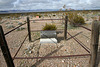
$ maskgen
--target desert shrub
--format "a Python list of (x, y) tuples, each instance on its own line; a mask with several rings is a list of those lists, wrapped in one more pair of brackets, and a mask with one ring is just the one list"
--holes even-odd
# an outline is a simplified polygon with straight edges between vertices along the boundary
[(75, 26), (68, 25), (68, 27), (66, 28), (71, 29), (78, 29), (78, 27), (73, 27)]
[(20, 27), (15, 30), (19, 31), (24, 30), (26, 28), (22, 27)]
[(0, 22), (1, 25), (3, 22)]
[(55, 17), (57, 15), (52, 15)]
[(35, 16), (39, 16), (40, 19), (41, 17), (41, 15), (40, 14), (36, 14), (33, 16), (37, 17)]
[(96, 20), (98, 18), (94, 16), (90, 18), (92, 18), (92, 20)]
[(22, 22), (18, 22), (18, 25), (22, 25)]
[(56, 30), (57, 29), (56, 25), (52, 24), (45, 24), (45, 25), (42, 30)]
[(35, 23), (34, 19), (33, 22), (34, 23)]
[(0, 16), (0, 21), (2, 21), (2, 18)]
[(10, 24), (10, 22), (6, 22), (5, 24)]
[(79, 25), (81, 25), (85, 23), (84, 18), (81, 16), (77, 15), (77, 13), (69, 13), (68, 16), (70, 23), (68, 23), (72, 26), (74, 26), (78, 24)]
[(13, 25), (7, 25), (5, 26), (9, 29), (16, 27)]

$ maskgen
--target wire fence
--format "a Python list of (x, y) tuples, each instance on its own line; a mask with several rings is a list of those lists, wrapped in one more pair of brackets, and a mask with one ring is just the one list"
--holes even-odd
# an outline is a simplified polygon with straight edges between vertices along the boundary
[[(90, 49), (77, 38), (76, 37), (78, 34), (75, 35), (75, 36), (72, 35), (68, 31), (64, 31), (65, 32), (68, 32), (64, 34), (67, 34), (68, 33), (68, 35), (70, 35), (71, 38), (72, 38), (83, 48), (88, 52), (88, 54), (78, 54), (78, 55), (65, 55), (65, 56), (44, 56), (44, 57), (39, 57), (39, 56), (38, 57), (16, 57), (22, 46), (24, 43), (28, 35), (29, 36), (30, 35), (29, 39), (31, 37), (31, 32), (42, 31), (42, 30), (40, 30), (41, 28), (39, 30), (30, 30), (30, 23), (31, 21), (65, 20), (66, 23), (66, 19), (36, 19), (36, 20), (30, 20), (28, 19), (29, 20), (21, 25), (16, 27), (13, 29), (4, 34), (3, 36), (5, 36), (12, 32), (18, 28), (24, 25), (27, 23), (27, 26), (28, 26), (28, 33), (20, 45), (14, 56), (14, 57), (11, 58), (14, 60), (14, 59), (50, 59), (50, 58), (67, 58), (68, 57), (68, 58), (72, 58), (72, 57), (83, 57), (83, 56), (91, 56), (91, 54), (90, 54), (91, 52)], [(70, 61), (68, 61), (68, 59), (67, 59), (67, 61), (66, 61), (68, 63), (67, 65), (72, 65), (71, 67), (72, 67), (78, 64), (74, 64), (76, 62), (72, 63), (74, 61), (70, 62)], [(86, 27), (80, 25), (76, 25), (83, 28), (89, 31), (91, 31), (92, 30)], [(66, 28), (63, 28), (63, 29), (57, 29), (57, 30), (64, 30), (65, 29), (66, 30)], [(70, 38), (67, 38), (66, 40), (70, 39)], [(64, 35), (65, 37), (67, 37)], [(64, 62), (64, 61), (61, 61)], [(68, 21), (68, 20), (67, 20)], [(34, 23), (33, 23), (34, 24)], [(29, 25), (28, 24), (29, 24)], [(38, 26), (38, 25), (37, 25)], [(1, 26), (2, 27), (2, 26)], [(30, 32), (30, 33), (29, 32)], [(6, 44), (7, 45), (7, 44)], [(69, 60), (70, 60), (70, 59)], [(85, 61), (84, 61), (85, 62)], [(82, 62), (83, 63), (83, 62)], [(73, 64), (73, 65), (72, 65)]]

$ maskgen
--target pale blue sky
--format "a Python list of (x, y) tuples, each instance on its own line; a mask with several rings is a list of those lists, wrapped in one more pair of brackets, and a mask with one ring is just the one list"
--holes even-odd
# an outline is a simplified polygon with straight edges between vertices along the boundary
[(85, 9), (89, 8), (87, 9), (95, 8), (99, 8), (100, 10), (100, 0), (0, 0), (0, 10), (14, 10), (12, 9), (17, 10), (26, 10), (41, 9), (58, 9), (62, 8), (63, 5), (66, 5), (66, 8), (81, 9), (85, 8)]

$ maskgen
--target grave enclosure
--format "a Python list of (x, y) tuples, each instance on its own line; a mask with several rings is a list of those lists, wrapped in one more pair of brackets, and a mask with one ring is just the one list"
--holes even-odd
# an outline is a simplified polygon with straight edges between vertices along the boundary
[[(66, 16), (65, 19), (42, 19), (30, 20), (28, 16), (27, 18), (27, 22), (23, 23), (25, 24), (20, 25), (15, 28), (11, 30), (6, 33), (3, 32), (2, 26), (0, 26), (0, 44), (2, 52), (6, 61), (8, 67), (15, 67), (13, 62), (14, 58), (15, 60), (18, 59), (39, 59), (46, 58), (44, 59), (53, 58), (59, 58), (70, 57), (74, 57), (87, 56), (91, 56), (90, 63), (90, 67), (95, 67), (96, 63), (97, 53), (98, 44), (99, 36), (99, 26), (100, 24), (99, 23), (100, 21), (94, 21), (94, 23), (92, 25), (92, 30), (89, 29), (83, 26), (78, 25), (80, 26), (78, 27), (81, 27), (90, 31), (92, 35), (91, 36), (91, 50), (90, 48), (91, 51), (88, 50), (90, 49), (88, 49), (82, 44), (81, 44), (79, 40), (76, 40), (78, 39), (74, 37), (76, 36), (71, 35), (67, 30), (68, 20), (68, 16)], [(64, 30), (64, 35), (63, 33), (65, 42), (68, 38), (67, 39), (67, 34), (72, 38), (79, 44), (81, 45), (79, 46), (81, 46), (89, 53), (85, 54), (77, 55), (72, 55), (60, 56), (56, 56), (42, 57), (16, 57), (16, 56), (18, 53), (20, 49), (25, 41), (28, 35), (29, 41), (30, 42), (32, 42), (31, 33), (32, 32), (37, 31), (43, 31), (41, 30), (33, 30), (31, 31), (30, 26), (30, 22), (33, 21), (43, 21), (46, 20), (44, 21), (51, 20), (64, 20), (65, 21), (64, 28), (65, 29), (57, 29), (60, 30)], [(20, 27), (26, 24), (27, 24), (27, 28), (28, 34), (27, 35), (21, 44), (17, 52), (16, 52), (14, 57), (11, 57), (10, 51), (9, 51), (5, 37), (7, 35), (15, 30)]]

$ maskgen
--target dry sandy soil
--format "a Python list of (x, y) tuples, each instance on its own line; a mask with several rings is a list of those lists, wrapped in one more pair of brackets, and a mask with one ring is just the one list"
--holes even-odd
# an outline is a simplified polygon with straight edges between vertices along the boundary
[[(88, 52), (82, 47), (73, 39), (68, 35), (68, 40), (64, 41), (64, 35), (63, 37), (64, 33), (62, 29), (62, 32), (57, 34), (58, 43), (56, 44), (40, 44), (40, 39), (39, 41), (40, 33), (41, 32), (31, 32), (32, 38), (32, 42), (29, 42), (28, 40), (28, 36), (25, 42), (21, 48), (17, 56), (18, 57), (39, 57), (56, 56), (62, 56), (71, 55), (84, 54), (88, 54)], [(42, 59), (15, 59), (14, 61), (15, 67), (88, 67), (89, 65), (90, 56), (85, 56), (83, 57), (75, 57), (67, 58), (69, 57), (63, 58), (58, 58)], [(20, 44), (24, 39), (27, 34), (27, 25), (22, 26), (25, 28), (24, 30), (20, 31), (16, 31), (16, 30), (9, 34), (5, 36), (8, 44), (8, 46), (10, 50), (12, 57), (14, 56), (20, 45)], [(91, 36), (91, 32), (87, 30), (80, 27), (72, 29), (69, 26), (68, 32), (72, 35), (74, 35), (78, 33), (80, 34), (75, 37), (77, 38), (81, 41), (89, 48), (90, 48), (90, 42)], [(49, 21), (33, 22), (32, 20), (31, 25), (31, 30), (41, 30), (41, 29), (45, 23), (52, 23), (52, 22), (53, 21)], [(0, 49), (0, 67), (6, 67), (6, 64), (4, 59), (2, 55), (2, 51)], [(24, 23), (26, 16), (24, 19), (16, 20), (7, 20), (7, 22), (12, 22), (14, 26), (17, 26), (18, 24), (14, 22), (16, 21), (19, 21), (23, 23)], [(53, 23), (57, 25), (57, 26), (59, 29), (63, 28), (64, 25), (61, 22), (63, 21), (54, 21)], [(3, 26), (4, 32), (5, 33), (10, 30), (12, 29), (7, 29), (6, 26), (5, 22), (1, 24)], [(85, 26), (89, 28), (90, 29), (91, 29), (91, 25), (92, 21), (87, 21)], [(100, 49), (99, 47), (98, 53), (98, 57), (100, 57)], [(100, 66), (100, 61), (97, 61), (97, 65), (98, 63)], [(98, 59), (99, 60), (100, 60), (100, 58)], [(36, 19), (35, 17), (34, 19)]]

